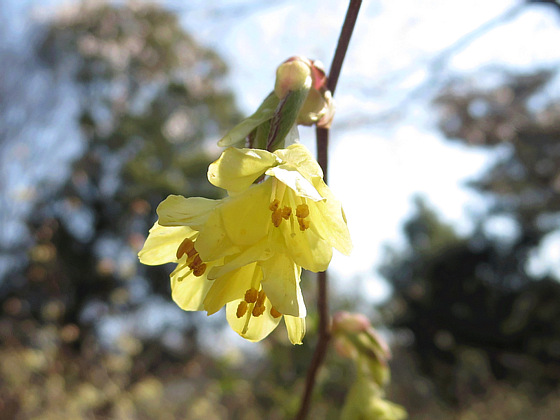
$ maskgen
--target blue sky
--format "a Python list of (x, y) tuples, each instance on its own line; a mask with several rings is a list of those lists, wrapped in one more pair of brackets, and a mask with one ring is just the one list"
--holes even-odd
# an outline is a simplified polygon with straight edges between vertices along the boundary
[[(560, 62), (560, 15), (547, 5), (523, 6), (520, 1), (505, 0), (464, 2), (459, 0), (401, 1), (364, 1), (336, 93), (337, 113), (332, 128), (330, 184), (344, 204), (355, 246), (352, 256), (335, 255), (332, 266), (332, 276), (337, 279), (335, 288), (347, 291), (349, 283), (375, 300), (383, 298), (389, 291), (374, 270), (382, 257), (384, 244), (402, 245), (401, 223), (412, 211), (411, 197), (421, 193), (436, 207), (444, 219), (453, 223), (461, 233), (467, 233), (472, 226), (472, 216), (485, 211), (485, 201), (464, 187), (465, 181), (476, 177), (504, 150), (488, 151), (444, 140), (436, 127), (437, 115), (429, 101), (447, 81), (456, 76), (471, 77), (478, 72), (492, 68), (507, 68), (514, 71), (528, 71), (543, 66), (552, 66)], [(303, 2), (260, 2), (268, 5), (240, 15), (216, 15), (204, 11), (204, 6), (181, 9), (174, 1), (165, 3), (182, 11), (182, 21), (202, 43), (214, 47), (226, 58), (232, 69), (230, 80), (235, 89), (240, 105), (250, 114), (273, 86), (275, 66), (291, 55), (304, 55), (323, 61), (328, 69), (348, 2), (333, 0)], [(313, 131), (305, 129), (301, 131), (303, 143), (314, 149)], [(443, 57), (443, 65), (434, 74), (433, 63)]]
[[(381, 259), (384, 244), (402, 245), (401, 223), (412, 211), (411, 197), (415, 194), (424, 194), (445, 219), (453, 223), (464, 234), (471, 228), (471, 215), (484, 211), (485, 202), (464, 187), (464, 181), (480, 174), (495, 158), (496, 154), (444, 140), (436, 127), (437, 115), (429, 100), (453, 76), (469, 77), (483, 69), (504, 67), (517, 71), (529, 71), (538, 67), (556, 65), (560, 60), (560, 15), (545, 5), (521, 6), (521, 2), (513, 0), (474, 1), (446, 0), (364, 1), (336, 93), (337, 113), (332, 129), (330, 185), (344, 204), (355, 246), (352, 256), (334, 255), (332, 273), (337, 290), (365, 291), (374, 301), (383, 298), (389, 292), (374, 270)], [(348, 2), (337, 0), (282, 1), (198, 0), (161, 0), (162, 4), (178, 13), (184, 25), (198, 41), (217, 50), (232, 68), (229, 80), (241, 108), (249, 115), (273, 87), (276, 66), (291, 55), (305, 55), (322, 61), (329, 67)], [(5, 2), (6, 7), (0, 15), (6, 23), (2, 29), (13, 34), (12, 40), (24, 35), (28, 19), (43, 19), (55, 13), (58, 6), (76, 4), (72, 1), (50, 0), (46, 1), (30, 0), (22, 2), (14, 1)], [(76, 149), (53, 155), (43, 165), (69, 160), (80, 150)], [(302, 129), (302, 143), (314, 150), (313, 130)], [(541, 268), (554, 254), (544, 251), (539, 255)], [(551, 249), (560, 249), (560, 236), (549, 239)], [(446, 58), (437, 72), (433, 73), (433, 63), (439, 58)], [(477, 30), (481, 33), (462, 45), (465, 36)], [(16, 163), (4, 161), (2, 165), (3, 174)], [(9, 169), (15, 173), (35, 164), (24, 160), (26, 167)], [(452, 54), (443, 55), (449, 48), (458, 45)], [(73, 109), (71, 100), (65, 109)]]

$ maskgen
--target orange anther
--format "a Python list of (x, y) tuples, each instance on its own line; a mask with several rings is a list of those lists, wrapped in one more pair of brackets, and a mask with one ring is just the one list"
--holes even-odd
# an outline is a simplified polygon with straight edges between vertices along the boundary
[(236, 313), (237, 318), (240, 318), (246, 314), (248, 307), (248, 306), (247, 302), (243, 301), (241, 301), (238, 306)]
[(270, 311), (271, 315), (273, 318), (277, 318), (283, 315), (279, 312), (273, 307), (272, 307)]
[(246, 291), (244, 299), (247, 303), (253, 303), (257, 301), (258, 293), (257, 289), (253, 288), (251, 288)]
[(189, 254), (194, 248), (194, 243), (191, 239), (187, 238), (185, 238), (179, 246), (177, 250), (176, 255), (177, 259), (180, 259), (185, 253)]

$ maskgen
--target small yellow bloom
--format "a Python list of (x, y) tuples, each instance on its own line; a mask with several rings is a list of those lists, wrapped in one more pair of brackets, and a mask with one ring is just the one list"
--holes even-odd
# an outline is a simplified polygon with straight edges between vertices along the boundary
[[(190, 311), (206, 310), (209, 316), (227, 305), (227, 319), (232, 328), (242, 336), (251, 341), (260, 341), (276, 328), (283, 316), (290, 340), (294, 344), (301, 344), (305, 331), (305, 307), (299, 285), (301, 269), (283, 255), (276, 255), (261, 263), (254, 262), (224, 269), (224, 258), (213, 260), (203, 259), (197, 249), (197, 240), (200, 236), (199, 232), (175, 220), (176, 226), (163, 226), (157, 222), (152, 228), (144, 246), (139, 254), (140, 262), (149, 265), (157, 265), (172, 262), (178, 264), (171, 275), (172, 298), (182, 309)], [(184, 204), (194, 201), (177, 196), (171, 196), (158, 207), (160, 218), (171, 224), (170, 214), (181, 215), (181, 220), (191, 220), (192, 213), (188, 211), (189, 206)], [(263, 273), (269, 274), (271, 270), (277, 275), (273, 281), (266, 281), (271, 275), (264, 277)], [(228, 258), (239, 261), (246, 259), (243, 255), (233, 255)], [(173, 210), (178, 204), (180, 208)], [(282, 270), (276, 269), (277, 264)]]
[(323, 181), (321, 168), (303, 145), (296, 144), (273, 153), (258, 149), (227, 149), (217, 161), (210, 165), (208, 177), (214, 185), (228, 190), (228, 197), (218, 200), (171, 195), (158, 206), (158, 221), (151, 230), (144, 247), (139, 254), (141, 262), (152, 265), (174, 262), (178, 265), (171, 275), (172, 298), (183, 310), (205, 310), (210, 316), (226, 304), (228, 321), (233, 329), (248, 340), (258, 341), (267, 336), (278, 324), (283, 316), (291, 343), (299, 344), (304, 336), (306, 311), (299, 284), (302, 267), (316, 272), (325, 270), (331, 260), (333, 247), (348, 255), (352, 246), (341, 205)]
[[(281, 149), (272, 153), (265, 150), (228, 148), (221, 157), (209, 167), (208, 176), (211, 183), (228, 191), (232, 199), (217, 210), (218, 215), (203, 228), (204, 238), (200, 252), (217, 257), (221, 255), (218, 242), (225, 239), (235, 244), (253, 244), (264, 240), (263, 252), (285, 253), (298, 265), (315, 272), (326, 270), (332, 256), (332, 246), (348, 256), (352, 247), (348, 229), (341, 205), (324, 182), (321, 168), (302, 144), (295, 144), (285, 149)], [(262, 176), (263, 180), (259, 185), (252, 184)]]

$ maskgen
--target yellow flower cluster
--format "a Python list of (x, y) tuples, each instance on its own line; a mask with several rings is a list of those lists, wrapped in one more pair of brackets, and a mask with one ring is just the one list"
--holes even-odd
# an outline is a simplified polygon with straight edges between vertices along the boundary
[(279, 149), (272, 153), (265, 150), (228, 148), (208, 169), (208, 179), (214, 185), (228, 191), (227, 197), (219, 200), (171, 195), (157, 207), (158, 220), (151, 230), (139, 257), (142, 264), (153, 265), (175, 262), (177, 266), (171, 275), (172, 298), (184, 310), (205, 310), (210, 316), (226, 305), (227, 319), (231, 327), (249, 341), (259, 341), (268, 335), (283, 318), (292, 344), (301, 344), (305, 331), (306, 310), (300, 288), (301, 268), (316, 272), (325, 270), (331, 260), (333, 247), (346, 255), (350, 252), (352, 245), (341, 205), (324, 182), (321, 168), (302, 144), (295, 144), (285, 149)]

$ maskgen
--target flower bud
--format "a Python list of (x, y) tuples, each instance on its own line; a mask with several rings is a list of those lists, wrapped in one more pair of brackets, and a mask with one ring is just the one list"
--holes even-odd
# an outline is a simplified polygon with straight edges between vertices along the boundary
[(306, 125), (311, 125), (316, 124), (320, 127), (326, 128), (330, 127), (334, 114), (334, 103), (331, 92), (327, 88), (327, 78), (322, 63), (317, 60), (314, 61), (303, 57), (294, 56), (287, 60), (278, 68), (275, 91), (276, 95), (281, 99), (287, 95), (290, 91), (299, 91), (303, 89), (307, 90), (305, 99), (297, 117), (297, 124)]
[(390, 350), (386, 342), (376, 331), (371, 325), (369, 321), (364, 315), (351, 313), (342, 311), (337, 313), (333, 316), (333, 324), (332, 329), (335, 348), (340, 356), (354, 359), (360, 366), (361, 370), (369, 372), (368, 375), (377, 383), (382, 386), (389, 381), (390, 371), (389, 372), (388, 362), (391, 356)]
[(377, 419), (382, 420), (402, 420), (407, 418), (407, 414), (403, 407), (386, 400), (383, 397), (383, 391), (373, 382), (364, 376), (359, 376), (349, 391), (341, 414), (341, 418), (347, 420)]
[(312, 86), (311, 67), (305, 60), (299, 59), (291, 61), (285, 62), (278, 67), (276, 76), (275, 93), (279, 99), (282, 99), (291, 91), (309, 90)]
[(336, 313), (333, 317), (333, 327), (332, 325), (333, 332), (356, 333), (364, 331), (368, 329), (371, 325), (368, 319), (362, 314), (355, 314), (344, 311), (341, 311)]

